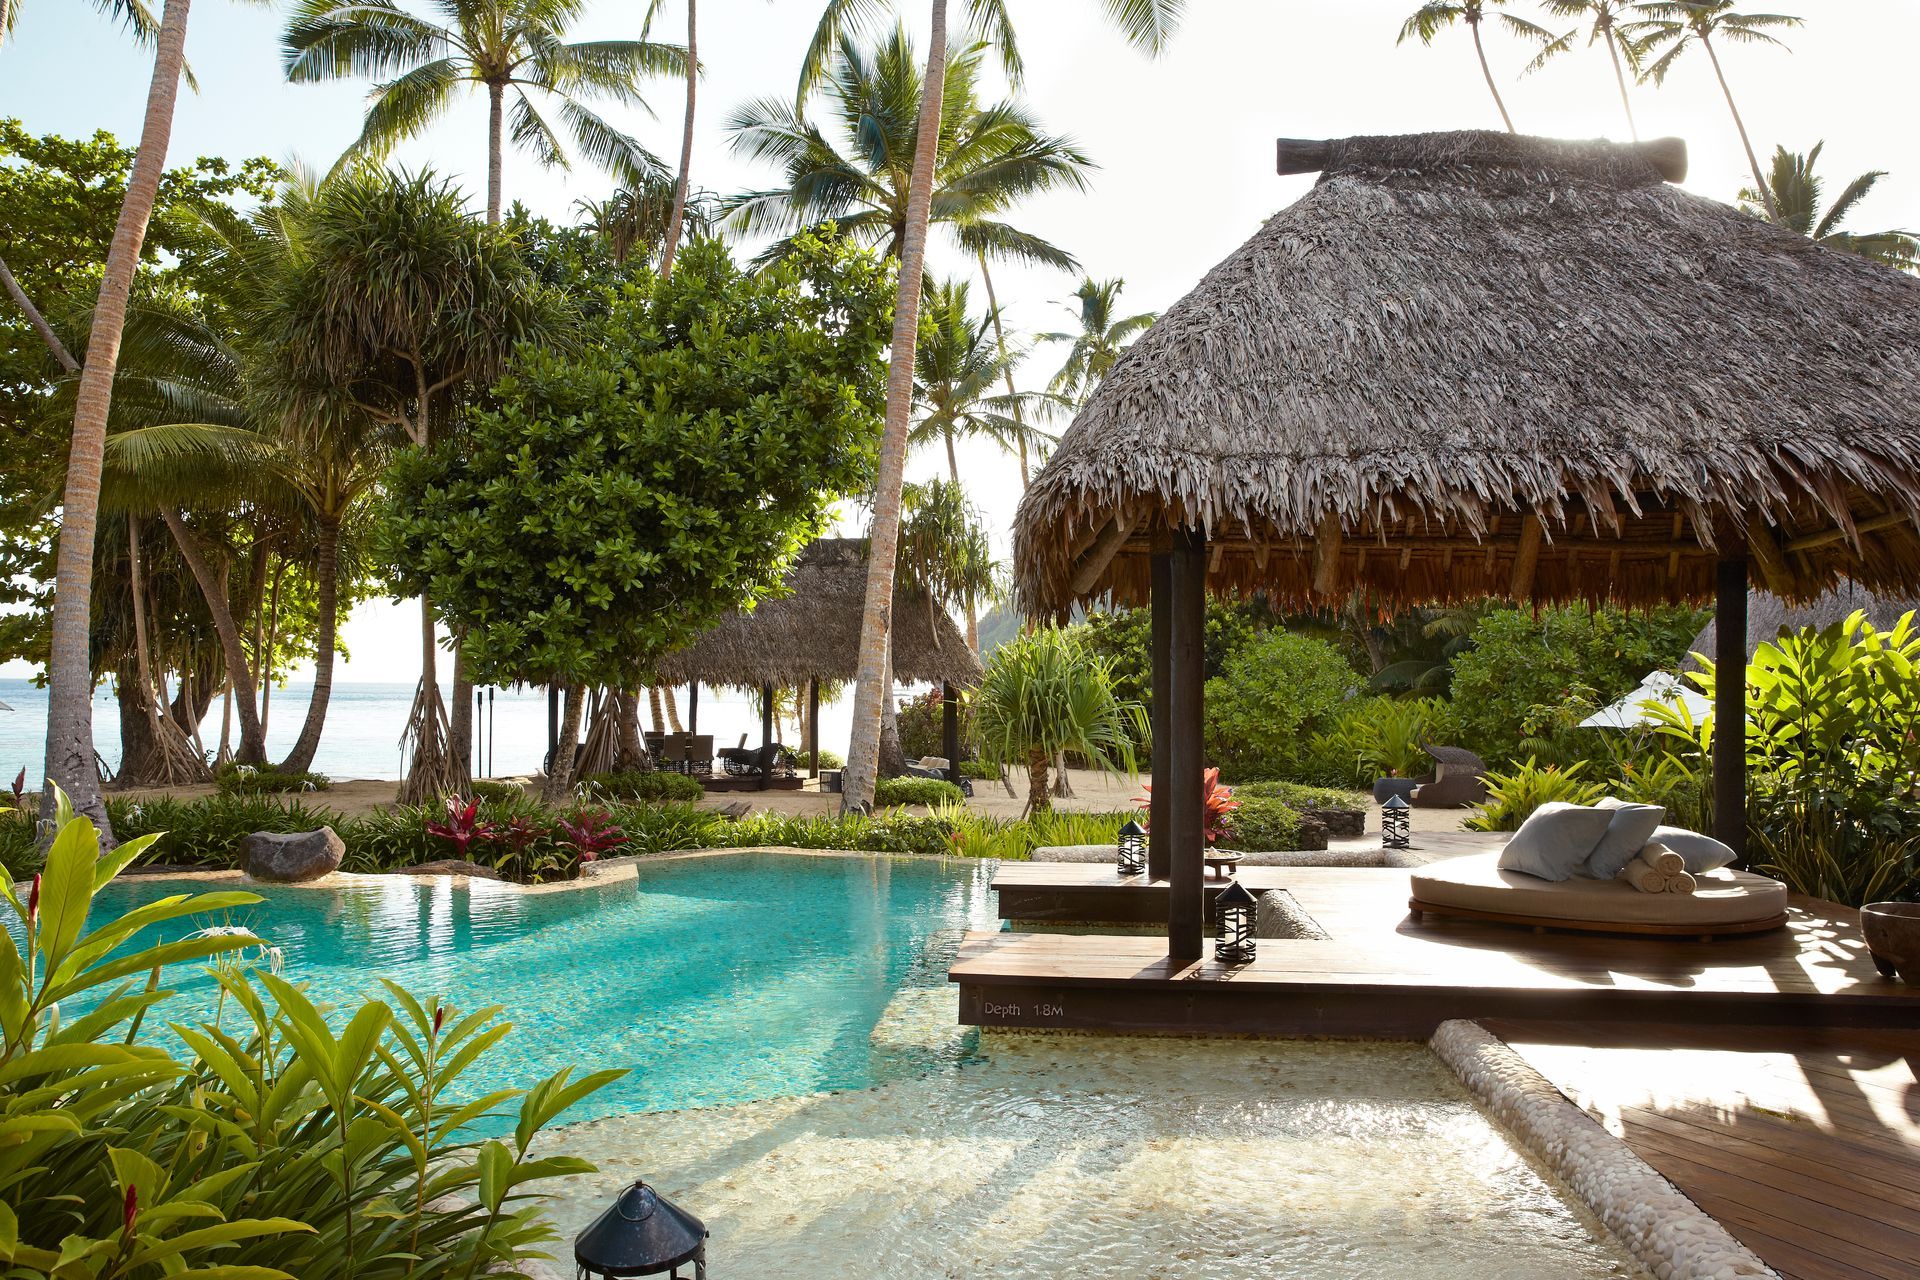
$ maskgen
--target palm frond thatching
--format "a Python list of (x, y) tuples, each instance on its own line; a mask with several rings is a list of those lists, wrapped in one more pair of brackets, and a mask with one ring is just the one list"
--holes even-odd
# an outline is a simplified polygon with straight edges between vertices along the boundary
[(1547, 600), (1698, 601), (1712, 596), (1718, 547), (1745, 541), (1757, 582), (1792, 600), (1816, 595), (1843, 575), (1879, 591), (1920, 587), (1920, 281), (1665, 183), (1648, 147), (1467, 132), (1335, 140), (1314, 190), (1278, 214), (1127, 350), (1081, 412), (1022, 500), (1016, 521), (1017, 591), (1029, 615), (1054, 614), (1099, 597), (1144, 601), (1154, 538), (1168, 527), (1202, 525), (1210, 534), (1209, 587), (1304, 604), (1362, 590), (1383, 601), (1420, 602), (1503, 596)]
[[(668, 656), (658, 666), (658, 683), (671, 686), (693, 682), (740, 687), (799, 687), (815, 676), (826, 681), (851, 681), (857, 675), (867, 555), (865, 539), (818, 539), (802, 552), (787, 579), (788, 595), (761, 601), (751, 612), (734, 612), (690, 645)], [(896, 589), (891, 630), (892, 664), (896, 680), (969, 685), (977, 681), (982, 669), (946, 611), (929, 607), (920, 592)]]

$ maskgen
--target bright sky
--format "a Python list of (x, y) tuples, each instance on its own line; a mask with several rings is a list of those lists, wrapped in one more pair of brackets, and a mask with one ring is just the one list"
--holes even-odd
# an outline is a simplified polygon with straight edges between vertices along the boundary
[[(1094, 276), (1124, 276), (1126, 310), (1165, 309), (1270, 215), (1302, 194), (1312, 180), (1274, 176), (1273, 139), (1500, 126), (1464, 29), (1443, 33), (1432, 49), (1393, 43), (1412, 0), (1190, 0), (1187, 20), (1164, 59), (1146, 61), (1104, 27), (1097, 0), (1011, 0), (1029, 72), (1024, 94), (1050, 128), (1076, 137), (1100, 166), (1091, 193), (1036, 200), (1013, 220), (1075, 253)], [(1856, 230), (1920, 226), (1920, 160), (1912, 149), (1914, 0), (1768, 0), (1753, 7), (1806, 14), (1810, 24), (1786, 35), (1793, 52), (1733, 47), (1722, 52), (1728, 76), (1763, 162), (1777, 142), (1800, 151), (1825, 138), (1822, 168), (1833, 190), (1869, 167), (1893, 171), (1855, 217)], [(325, 168), (359, 131), (365, 84), (287, 86), (279, 73), (279, 11), (225, 0), (197, 0), (187, 49), (201, 92), (181, 98), (171, 154), (294, 157)], [(150, 69), (141, 51), (82, 0), (25, 0), (13, 43), (0, 51), (0, 114), (21, 116), (31, 130), (83, 136), (100, 127), (136, 138)], [(722, 193), (770, 178), (728, 155), (724, 122), (749, 97), (791, 93), (800, 53), (822, 6), (818, 0), (704, 0), (701, 50), (705, 66), (693, 180)], [(1604, 50), (1582, 46), (1543, 73), (1517, 78), (1530, 54), (1501, 31), (1488, 31), (1489, 59), (1519, 129), (1566, 137), (1627, 136)], [(1682, 135), (1692, 150), (1691, 190), (1729, 199), (1748, 178), (1739, 143), (1708, 63), (1688, 57), (1661, 88), (1633, 90), (1642, 136)], [(342, 680), (414, 680), (417, 614), (385, 601), (359, 608), (345, 629), (354, 657)], [(480, 203), (485, 181), (485, 101), (473, 96), (397, 160), (459, 175)], [(588, 168), (555, 174), (509, 152), (505, 193), (554, 218), (568, 218), (577, 199), (605, 195), (609, 180)], [(1030, 332), (1068, 327), (1069, 276), (1009, 268), (995, 278), (1012, 326)], [(1019, 488), (1017, 466), (981, 446), (962, 455), (963, 478), (1004, 544)], [(676, 83), (660, 82), (649, 93), (658, 115), (609, 110), (663, 157), (677, 157), (681, 100)], [(590, 0), (577, 38), (635, 35), (641, 0)], [(935, 272), (965, 273), (966, 261), (943, 242), (931, 260)], [(1043, 348), (1027, 369), (1026, 384), (1041, 385), (1058, 358)], [(913, 478), (941, 473), (943, 457), (915, 458)], [(679, 40), (677, 4), (658, 38)], [(910, 16), (925, 22), (923, 0), (902, 0)], [(1530, 0), (1516, 0), (1515, 11), (1536, 18)]]

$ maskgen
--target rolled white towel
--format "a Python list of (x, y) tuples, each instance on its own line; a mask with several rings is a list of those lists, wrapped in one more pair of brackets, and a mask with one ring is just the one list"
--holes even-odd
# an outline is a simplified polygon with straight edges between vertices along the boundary
[(1685, 860), (1681, 855), (1660, 842), (1650, 842), (1640, 851), (1639, 858), (1652, 867), (1666, 875), (1682, 874), (1686, 872)]
[(1683, 870), (1666, 877), (1662, 892), (1690, 895), (1696, 892), (1698, 885), (1696, 877)]
[(1626, 880), (1636, 890), (1646, 893), (1658, 893), (1666, 891), (1668, 876), (1641, 858), (1637, 856), (1624, 867), (1619, 878)]

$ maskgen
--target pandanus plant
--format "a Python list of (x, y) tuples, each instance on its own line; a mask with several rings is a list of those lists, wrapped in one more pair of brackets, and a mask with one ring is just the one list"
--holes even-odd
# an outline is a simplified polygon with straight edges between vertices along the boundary
[(1048, 766), (1058, 754), (1078, 755), (1104, 771), (1133, 773), (1135, 766), (1134, 743), (1149, 734), (1145, 712), (1140, 703), (1116, 697), (1109, 664), (1091, 651), (1076, 633), (1053, 626), (1033, 630), (997, 648), (974, 696), (976, 726), (986, 759), (1027, 762), (1030, 784), (1026, 814), (1051, 812)]

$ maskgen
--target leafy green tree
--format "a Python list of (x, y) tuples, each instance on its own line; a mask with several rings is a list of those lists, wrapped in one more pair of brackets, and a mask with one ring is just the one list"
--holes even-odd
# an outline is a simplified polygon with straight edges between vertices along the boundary
[[(1511, 0), (1430, 0), (1413, 13), (1402, 26), (1397, 44), (1416, 37), (1428, 47), (1441, 30), (1462, 23), (1470, 29), (1478, 62), (1487, 86), (1508, 132), (1517, 132), (1497, 87), (1488, 63), (1481, 32), (1490, 8), (1501, 8)], [(1503, 12), (1497, 15), (1508, 29), (1525, 39), (1547, 44), (1556, 38), (1536, 24)]]
[(1766, 200), (1753, 188), (1742, 189), (1739, 199), (1756, 214), (1772, 208), (1772, 220), (1839, 252), (1852, 253), (1907, 270), (1920, 263), (1920, 240), (1912, 233), (1896, 229), (1862, 234), (1845, 230), (1841, 225), (1887, 173), (1879, 170), (1869, 171), (1851, 180), (1829, 207), (1822, 208), (1823, 181), (1815, 171), (1824, 142), (1818, 142), (1804, 155), (1776, 147), (1768, 179)]
[(296, 0), (284, 34), (284, 64), (288, 80), (297, 83), (347, 77), (393, 77), (376, 85), (355, 151), (383, 156), (393, 145), (418, 136), (450, 108), (461, 85), (483, 86), (489, 105), (487, 220), (496, 224), (501, 218), (503, 152), (509, 127), (512, 141), (546, 167), (571, 167), (557, 129), (535, 102), (547, 102), (581, 155), (627, 183), (664, 168), (655, 157), (585, 104), (591, 98), (644, 106), (637, 84), (646, 75), (687, 74), (687, 53), (682, 48), (639, 40), (567, 41), (568, 29), (585, 8), (584, 0), (433, 0), (442, 22), (417, 16), (393, 0)]
[[(834, 501), (864, 489), (870, 480), (891, 282), (882, 263), (847, 243), (802, 235), (784, 262), (756, 275), (740, 270), (716, 241), (690, 243), (670, 281), (644, 276), (622, 295), (592, 341), (571, 354), (528, 345), (494, 390), (495, 406), (473, 411), (464, 440), (402, 459), (392, 474), (388, 532), (394, 559), (431, 593), (464, 636), (473, 667), (489, 680), (548, 682), (569, 689), (562, 743), (575, 741), (587, 686), (635, 687), (660, 657), (699, 634), (725, 612), (779, 588), (789, 559), (821, 528)], [(567, 793), (572, 763), (564, 750), (548, 772), (549, 797)]]
[(1337, 649), (1321, 640), (1276, 630), (1245, 646), (1225, 661), (1221, 675), (1205, 684), (1205, 737), (1208, 759), (1228, 782), (1295, 777), (1297, 761), (1311, 736), (1330, 723), (1339, 706), (1356, 692), (1361, 680)]
[[(1585, 25), (1588, 46), (1601, 43), (1607, 50), (1631, 136), (1637, 141), (1639, 137), (1626, 81), (1626, 70), (1639, 71), (1638, 47), (1625, 33), (1621, 20), (1630, 10), (1630, 0), (1541, 0), (1547, 12), (1557, 18), (1574, 20)], [(1576, 26), (1563, 34), (1546, 40), (1540, 52), (1526, 69), (1527, 74), (1540, 69), (1571, 49), (1583, 28)]]
[(987, 760), (1027, 765), (1030, 789), (1023, 816), (1052, 811), (1052, 796), (1047, 771), (1054, 760), (1069, 753), (1087, 759), (1096, 769), (1132, 773), (1135, 767), (1135, 744), (1147, 735), (1146, 715), (1140, 704), (1115, 697), (1109, 664), (1087, 646), (1081, 634), (1071, 628), (1041, 627), (1011, 640), (997, 648), (972, 699), (975, 725)]
[(1086, 276), (1075, 291), (1077, 306), (1067, 307), (1077, 317), (1076, 331), (1041, 334), (1042, 341), (1070, 343), (1066, 360), (1049, 384), (1049, 391), (1064, 397), (1076, 407), (1083, 405), (1128, 345), (1154, 323), (1156, 315), (1150, 312), (1116, 318), (1118, 298), (1125, 281), (1117, 278), (1098, 282)]
[(1770, 32), (1800, 26), (1803, 20), (1795, 16), (1769, 13), (1745, 14), (1734, 11), (1735, 0), (1654, 0), (1633, 6), (1640, 18), (1624, 27), (1622, 35), (1632, 43), (1643, 66), (1639, 79), (1661, 85), (1679, 57), (1696, 45), (1707, 54), (1745, 150), (1755, 186), (1770, 221), (1779, 218), (1770, 189), (1721, 66), (1715, 41), (1720, 39), (1732, 44), (1787, 46)]

